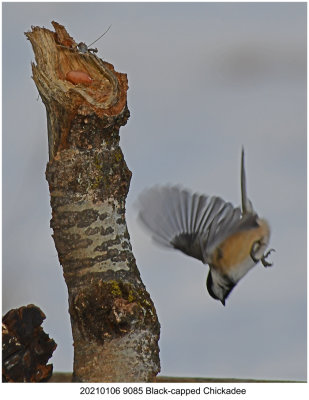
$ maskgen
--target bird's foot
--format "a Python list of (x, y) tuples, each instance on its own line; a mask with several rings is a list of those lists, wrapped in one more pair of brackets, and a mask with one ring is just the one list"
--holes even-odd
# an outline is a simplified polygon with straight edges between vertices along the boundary
[(272, 248), (273, 249), (271, 249), (266, 253), (265, 253), (261, 259), (261, 261), (264, 267), (269, 267), (273, 265), (273, 263), (266, 260), (267, 258), (271, 253), (272, 252), (276, 250)]

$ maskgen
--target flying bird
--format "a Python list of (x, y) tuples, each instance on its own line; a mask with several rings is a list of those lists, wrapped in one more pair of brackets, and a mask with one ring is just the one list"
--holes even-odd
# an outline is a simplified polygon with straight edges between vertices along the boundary
[(246, 185), (246, 179), (244, 163), (244, 151), (242, 147), (241, 164), (241, 207), (235, 207), (230, 203), (217, 196), (200, 195), (196, 193), (192, 194), (188, 191), (177, 186), (156, 186), (145, 190), (139, 197), (139, 219), (152, 233), (153, 239), (161, 245), (177, 249), (189, 256), (193, 257), (210, 266), (206, 284), (210, 296), (220, 301), (224, 305), (227, 298), (242, 277), (260, 261), (266, 267), (273, 265), (266, 259), (274, 249), (266, 250), (268, 246), (270, 237), (270, 228), (268, 222), (258, 216), (247, 196)]

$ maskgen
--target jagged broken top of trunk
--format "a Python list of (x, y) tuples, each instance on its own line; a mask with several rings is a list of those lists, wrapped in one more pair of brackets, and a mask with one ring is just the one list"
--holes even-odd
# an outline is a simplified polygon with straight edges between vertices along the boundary
[(77, 114), (84, 115), (96, 114), (99, 118), (104, 120), (106, 127), (115, 125), (116, 123), (120, 126), (125, 124), (128, 117), (127, 100), (128, 83), (126, 74), (116, 72), (112, 65), (102, 60), (89, 51), (83, 53), (78, 50), (78, 45), (66, 31), (65, 27), (53, 21), (55, 32), (45, 28), (37, 27), (32, 27), (32, 31), (25, 33), (32, 45), (35, 56), (36, 65), (32, 63), (33, 78), (49, 114), (57, 114), (49, 117), (49, 143), (50, 157), (56, 154), (61, 140), (60, 136), (65, 136), (64, 132), (55, 133), (60, 124), (55, 120), (59, 119), (71, 121)]
[[(33, 77), (38, 86), (40, 93), (43, 97), (53, 97), (59, 102), (67, 103), (68, 95), (73, 101), (71, 105), (72, 108), (81, 107), (93, 110), (98, 116), (119, 114), (126, 104), (126, 91), (128, 87), (126, 74), (121, 74), (116, 72), (111, 64), (103, 61), (90, 52), (82, 53), (78, 50), (76, 42), (71, 38), (63, 26), (53, 21), (55, 32), (39, 27), (32, 27), (32, 32), (26, 33), (33, 47), (35, 58), (37, 65), (32, 64)], [(91, 83), (83, 82), (75, 84), (68, 79), (68, 74), (73, 71), (83, 72), (90, 77)]]

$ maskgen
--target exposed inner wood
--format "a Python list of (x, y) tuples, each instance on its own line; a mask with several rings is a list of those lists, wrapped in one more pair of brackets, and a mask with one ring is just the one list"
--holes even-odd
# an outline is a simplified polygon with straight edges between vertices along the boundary
[[(25, 33), (32, 45), (34, 51), (36, 64), (32, 63), (33, 78), (39, 91), (41, 97), (48, 110), (51, 110), (48, 123), (49, 145), (50, 158), (56, 155), (58, 149), (66, 146), (65, 140), (70, 121), (76, 114), (85, 115), (95, 114), (100, 118), (104, 118), (106, 127), (114, 124), (116, 118), (120, 126), (125, 124), (129, 114), (127, 107), (127, 94), (128, 84), (126, 74), (118, 73), (111, 64), (103, 61), (91, 52), (80, 53), (74, 40), (69, 36), (64, 27), (53, 21), (55, 32), (39, 27), (32, 27), (32, 31)], [(72, 74), (81, 73), (90, 78), (90, 81), (81, 80), (76, 83), (72, 83), (72, 79), (68, 78)]]

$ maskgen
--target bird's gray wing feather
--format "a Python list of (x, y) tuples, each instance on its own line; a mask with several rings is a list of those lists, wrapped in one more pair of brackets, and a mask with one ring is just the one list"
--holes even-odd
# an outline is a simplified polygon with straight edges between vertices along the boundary
[(242, 216), (241, 209), (233, 207), (231, 203), (226, 202), (219, 197), (202, 195), (196, 193), (192, 194), (187, 191), (176, 186), (168, 186), (160, 187), (156, 186), (143, 192), (139, 198), (139, 218), (146, 227), (152, 232), (154, 240), (163, 245), (169, 247), (173, 247), (180, 250), (186, 254), (207, 263), (210, 261), (211, 254), (215, 247), (223, 241), (230, 235), (241, 230), (256, 226), (256, 217), (251, 215)]

